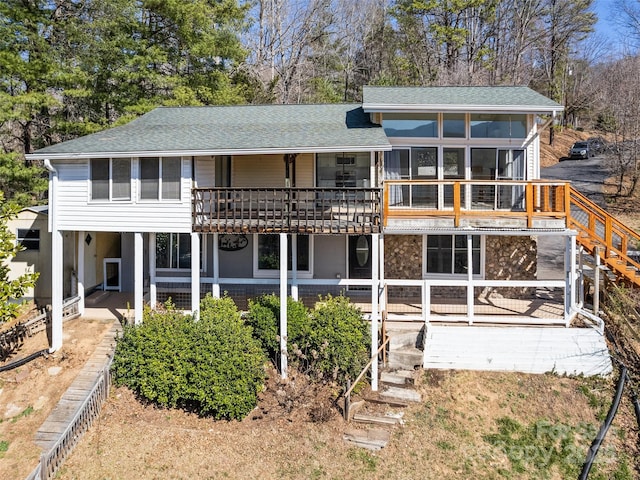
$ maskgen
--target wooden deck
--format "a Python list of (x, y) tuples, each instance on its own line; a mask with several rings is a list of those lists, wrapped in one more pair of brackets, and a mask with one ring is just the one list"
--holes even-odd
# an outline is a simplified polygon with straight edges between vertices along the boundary
[(75, 380), (67, 390), (35, 435), (35, 443), (42, 448), (44, 453), (49, 451), (61, 437), (77, 413), (94, 386), (98, 376), (102, 374), (103, 370), (108, 363), (115, 347), (115, 337), (121, 329), (120, 323), (116, 321), (104, 337)]

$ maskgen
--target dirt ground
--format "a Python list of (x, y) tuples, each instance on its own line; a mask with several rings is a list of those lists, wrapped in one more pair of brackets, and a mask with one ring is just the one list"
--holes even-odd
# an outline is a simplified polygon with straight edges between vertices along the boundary
[[(272, 408), (267, 399), (243, 421), (215, 421), (178, 410), (159, 409), (143, 405), (125, 388), (114, 389), (101, 416), (62, 467), (59, 479), (223, 479), (415, 479), (566, 478), (556, 467), (546, 469), (544, 452), (549, 446), (537, 445), (535, 438), (519, 452), (486, 441), (487, 436), (496, 432), (500, 419), (507, 418), (525, 425), (539, 425), (554, 436), (554, 443), (568, 440), (575, 431), (580, 439), (580, 447), (577, 451), (560, 450), (561, 462), (571, 462), (573, 470), (579, 472), (589, 445), (612, 398), (611, 381), (568, 378), (554, 376), (473, 372), (430, 371), (424, 374), (419, 387), (425, 400), (404, 410), (404, 426), (394, 426), (390, 443), (382, 450), (373, 452), (352, 446), (342, 439), (347, 426), (338, 414), (325, 422), (311, 422), (312, 403), (299, 405), (290, 412)], [(592, 478), (613, 478), (612, 473), (635, 457), (637, 434), (631, 408), (626, 399), (601, 452)], [(524, 472), (515, 470), (509, 460), (532, 451)]]
[(573, 143), (595, 136), (600, 136), (599, 132), (579, 131), (567, 128), (560, 130), (555, 132), (553, 145), (549, 145), (549, 130), (544, 131), (540, 139), (541, 165), (542, 168), (551, 166), (557, 163), (559, 159), (568, 155), (569, 150)]
[[(56, 353), (39, 358), (21, 367), (0, 373), (0, 479), (24, 479), (37, 465), (41, 451), (33, 440), (36, 432), (91, 355), (106, 332), (110, 329), (112, 321), (74, 319), (64, 323), (63, 332), (63, 348)], [(0, 365), (1, 366), (48, 347), (47, 332), (41, 332), (33, 337), (27, 339), (19, 352)]]

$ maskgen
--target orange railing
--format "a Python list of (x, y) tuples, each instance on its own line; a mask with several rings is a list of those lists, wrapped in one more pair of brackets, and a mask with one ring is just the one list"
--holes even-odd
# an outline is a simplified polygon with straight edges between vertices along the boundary
[(404, 218), (454, 217), (454, 226), (459, 227), (461, 218), (466, 217), (515, 217), (526, 218), (528, 228), (533, 227), (534, 219), (543, 217), (561, 219), (568, 217), (569, 207), (569, 182), (533, 181), (517, 181), (503, 180), (497, 181), (475, 180), (420, 180), (416, 181), (394, 180), (386, 180), (383, 189), (384, 207), (383, 215), (385, 227), (389, 218), (399, 217)]
[(629, 256), (629, 250), (638, 250), (640, 246), (640, 235), (613, 217), (607, 212), (575, 189), (570, 188), (571, 214), (569, 218), (569, 227), (575, 229), (578, 233), (577, 241), (590, 253), (594, 253), (598, 248), (598, 253), (602, 260), (618, 275), (630, 281), (636, 286), (640, 286), (640, 278), (637, 274), (640, 269), (640, 263)]

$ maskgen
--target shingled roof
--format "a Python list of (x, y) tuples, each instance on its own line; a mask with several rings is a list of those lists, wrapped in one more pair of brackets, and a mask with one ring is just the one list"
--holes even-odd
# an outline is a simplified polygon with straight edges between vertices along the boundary
[(191, 107), (160, 107), (125, 125), (40, 149), (27, 157), (31, 159), (80, 158), (104, 156), (189, 155), (283, 153), (346, 151), (387, 150), (391, 148), (382, 128), (370, 121), (369, 117), (358, 104), (327, 104), (323, 105), (282, 105)]
[(492, 87), (480, 86), (426, 87), (382, 87), (364, 86), (363, 91), (363, 107), (366, 112), (418, 111), (431, 112), (441, 112), (451, 111), (462, 112), (547, 113), (562, 112), (563, 106), (527, 87), (519, 86), (496, 86)]

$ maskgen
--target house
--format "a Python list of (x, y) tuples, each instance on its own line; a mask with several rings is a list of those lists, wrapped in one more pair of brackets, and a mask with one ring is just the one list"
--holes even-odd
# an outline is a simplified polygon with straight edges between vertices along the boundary
[[(26, 158), (43, 160), (50, 172), (50, 229), (52, 233), (52, 304), (54, 315), (53, 350), (62, 344), (61, 306), (63, 301), (64, 249), (71, 242), (77, 274), (77, 290), (81, 298), (89, 286), (99, 284), (105, 290), (132, 292), (135, 322), (141, 322), (144, 303), (155, 304), (169, 298), (195, 312), (206, 292), (218, 296), (225, 292), (240, 301), (266, 291), (305, 299), (344, 291), (366, 307), (371, 320), (372, 354), (379, 344), (379, 323), (383, 317), (435, 325), (439, 322), (471, 327), (486, 324), (518, 327), (525, 326), (569, 326), (577, 312), (576, 230), (569, 227), (569, 183), (540, 181), (540, 136), (563, 107), (526, 87), (364, 87), (362, 104), (237, 106), (158, 108), (125, 125), (41, 149)], [(564, 260), (557, 274), (541, 278), (539, 242), (551, 238), (560, 245)], [(282, 369), (286, 376), (286, 310), (281, 309)]]

